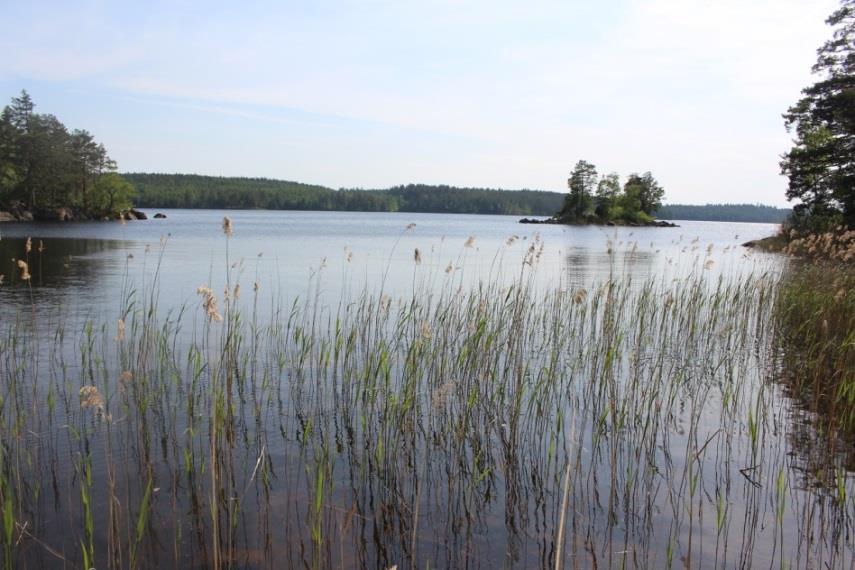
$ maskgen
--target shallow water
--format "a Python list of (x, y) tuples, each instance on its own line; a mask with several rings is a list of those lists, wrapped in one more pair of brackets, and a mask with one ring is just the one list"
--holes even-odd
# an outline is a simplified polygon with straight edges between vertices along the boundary
[[(32, 288), (14, 282), (0, 287), (2, 408), (4, 495), (13, 497), (12, 559), (16, 567), (80, 566), (84, 551), (93, 553), (97, 567), (210, 567), (216, 562), (237, 567), (553, 567), (560, 543), (564, 567), (852, 566), (855, 482), (775, 383), (769, 301), (780, 259), (744, 251), (738, 243), (771, 234), (774, 226), (687, 222), (675, 229), (523, 226), (510, 217), (290, 212), (230, 212), (236, 235), (227, 241), (220, 229), (223, 211), (165, 211), (168, 219), (122, 224), (0, 225), (0, 260), (23, 256), (23, 238), (32, 236)], [(210, 284), (225, 322), (208, 322), (196, 291)], [(96, 385), (105, 399), (103, 410), (82, 407), (78, 393), (82, 385)], [(239, 282), (244, 290), (239, 301), (226, 301), (221, 292)], [(125, 339), (115, 327), (124, 315)]]

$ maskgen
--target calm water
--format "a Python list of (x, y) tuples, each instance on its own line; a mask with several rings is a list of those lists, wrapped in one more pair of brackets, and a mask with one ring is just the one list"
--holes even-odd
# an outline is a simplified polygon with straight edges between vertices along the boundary
[[(738, 244), (774, 233), (773, 225), (684, 222), (680, 228), (578, 228), (520, 225), (515, 217), (404, 214), (163, 210), (168, 219), (118, 223), (0, 225), (0, 298), (3, 464), (0, 494), (13, 497), (13, 567), (81, 567), (85, 551), (99, 567), (360, 568), (553, 567), (559, 542), (565, 567), (853, 567), (853, 476), (812, 430), (811, 421), (777, 387), (769, 321), (772, 278), (783, 268), (781, 258), (748, 252)], [(204, 285), (215, 291), (225, 323), (206, 321), (196, 289)], [(14, 279), (27, 236), (33, 238), (31, 288)], [(222, 290), (242, 284), (240, 315), (231, 317)], [(97, 386), (104, 401), (80, 399), (82, 386)], [(234, 236), (227, 240), (219, 227), (226, 213), (234, 222)], [(127, 333), (116, 329), (123, 315)]]
[[(331, 300), (338, 299), (343, 289), (380, 288), (392, 296), (410, 294), (414, 278), (427, 279), (439, 286), (449, 279), (449, 264), (454, 277), (470, 284), (480, 280), (515, 279), (533, 237), (539, 234), (544, 247), (537, 274), (538, 282), (547, 287), (585, 287), (614, 275), (630, 275), (639, 282), (652, 277), (668, 280), (696, 271), (728, 275), (777, 269), (778, 259), (739, 247), (741, 243), (773, 234), (777, 225), (706, 222), (680, 222), (680, 228), (632, 228), (537, 226), (519, 224), (516, 216), (311, 212), (163, 210), (168, 219), (118, 223), (31, 224), (19, 223), (0, 225), (0, 273), (6, 273), (7, 283), (17, 272), (11, 259), (23, 257), (23, 240), (30, 236), (34, 241), (31, 269), (40, 303), (63, 305), (86, 311), (118, 308), (120, 287), (127, 274), (138, 285), (152, 279), (159, 266), (161, 304), (172, 307), (196, 300), (196, 288), (205, 284), (220, 292), (225, 281), (226, 254), (230, 263), (241, 262), (244, 281), (257, 282), (288, 299), (305, 296), (319, 285)], [(5, 288), (0, 293), (3, 306), (16, 301), (29, 304), (29, 292)], [(227, 247), (220, 227), (224, 214), (234, 220), (235, 232)], [(414, 251), (418, 248), (423, 262), (417, 267), (414, 262)], [(46, 248), (40, 259), (36, 250), (40, 239)], [(474, 237), (474, 247), (463, 247), (469, 237)], [(519, 237), (509, 246), (507, 241), (514, 236)]]

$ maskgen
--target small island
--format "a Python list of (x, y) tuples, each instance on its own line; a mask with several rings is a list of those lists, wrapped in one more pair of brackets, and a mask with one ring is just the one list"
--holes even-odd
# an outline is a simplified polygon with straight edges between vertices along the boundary
[(522, 218), (519, 223), (536, 224), (633, 226), (676, 227), (676, 224), (655, 219), (654, 213), (661, 207), (665, 192), (650, 172), (630, 174), (626, 182), (621, 187), (619, 174), (613, 172), (599, 178), (595, 165), (581, 159), (574, 168), (568, 180), (569, 193), (565, 197), (564, 203), (560, 211), (545, 220)]

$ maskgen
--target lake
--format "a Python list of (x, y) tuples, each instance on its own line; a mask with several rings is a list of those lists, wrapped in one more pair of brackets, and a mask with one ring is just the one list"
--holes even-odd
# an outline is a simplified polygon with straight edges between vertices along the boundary
[[(168, 218), (125, 223), (0, 224), (0, 327), (2, 463), (0, 469), (5, 561), (15, 567), (460, 568), (501, 567), (665, 567), (852, 566), (855, 483), (845, 455), (814, 430), (812, 417), (783, 388), (772, 320), (777, 277), (788, 265), (782, 257), (747, 251), (739, 244), (774, 233), (773, 225), (685, 222), (678, 228), (618, 228), (519, 225), (516, 217), (419, 214), (162, 210)], [(26, 258), (32, 278), (21, 282), (14, 260)], [(233, 236), (223, 235), (223, 216), (233, 222)]]
[[(411, 294), (413, 278), (427, 278), (438, 285), (450, 277), (446, 271), (451, 264), (453, 276), (469, 285), (480, 280), (516, 278), (533, 236), (540, 235), (544, 247), (535, 279), (547, 287), (584, 287), (613, 275), (631, 275), (634, 280), (673, 279), (704, 268), (713, 275), (778, 270), (776, 258), (742, 249), (739, 244), (775, 233), (777, 225), (682, 221), (679, 228), (623, 228), (588, 226), (521, 225), (517, 216), (454, 215), (390, 213), (163, 210), (167, 219), (121, 223), (11, 223), (0, 226), (0, 271), (9, 279), (17, 273), (11, 258), (21, 258), (26, 237), (36, 240), (31, 258), (38, 260), (37, 241), (42, 239), (46, 247), (42, 262), (30, 264), (41, 302), (98, 311), (114, 300), (127, 274), (140, 283), (160, 265), (161, 303), (172, 307), (195, 300), (197, 287), (205, 284), (221, 290), (226, 260), (242, 262), (244, 279), (274, 288), (288, 298), (307, 295), (320, 269), (320, 287), (333, 299), (346, 287), (379, 287), (382, 281), (389, 295)], [(228, 248), (219, 227), (225, 214), (232, 219), (236, 230)], [(423, 262), (416, 268), (413, 253), (418, 247)], [(160, 258), (161, 240), (165, 240), (164, 255)], [(471, 247), (464, 247), (470, 236), (474, 239)]]

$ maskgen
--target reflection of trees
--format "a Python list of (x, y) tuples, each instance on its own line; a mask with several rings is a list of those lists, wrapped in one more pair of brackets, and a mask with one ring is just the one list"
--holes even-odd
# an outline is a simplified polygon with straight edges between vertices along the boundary
[(563, 259), (565, 272), (571, 285), (580, 287), (589, 285), (594, 278), (609, 273), (609, 268), (618, 275), (626, 275), (631, 276), (635, 279), (644, 279), (652, 275), (656, 257), (654, 253), (642, 250), (632, 244), (622, 244), (610, 251), (604, 247), (602, 252), (593, 250), (587, 247), (575, 247), (569, 248)]
[[(64, 293), (72, 293), (80, 288), (91, 289), (97, 286), (102, 277), (110, 272), (106, 269), (113, 261), (110, 256), (98, 254), (113, 250), (130, 248), (133, 242), (116, 240), (65, 238), (32, 239), (31, 251), (27, 253), (25, 248), (26, 238), (5, 238), (0, 241), (0, 274), (5, 274), (4, 284), (0, 290), (6, 301), (7, 308), (14, 308), (13, 305), (26, 306), (33, 301), (40, 305), (55, 305)], [(14, 260), (27, 260), (31, 277), (32, 292), (19, 278), (19, 271)], [(85, 298), (90, 299), (92, 294), (84, 294)]]

